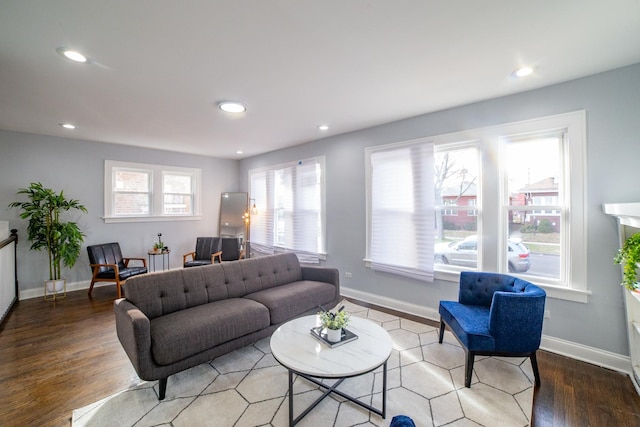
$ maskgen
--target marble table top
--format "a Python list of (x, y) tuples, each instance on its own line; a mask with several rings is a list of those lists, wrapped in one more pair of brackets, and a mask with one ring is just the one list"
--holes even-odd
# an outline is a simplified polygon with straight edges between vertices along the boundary
[(310, 315), (292, 320), (279, 327), (273, 334), (270, 341), (271, 351), (276, 360), (285, 367), (297, 372), (315, 377), (338, 378), (353, 376), (368, 372), (380, 366), (389, 358), (392, 348), (392, 342), (388, 333), (380, 326), (368, 320), (352, 316), (348, 325), (347, 329), (358, 335), (358, 339), (333, 348), (322, 343), (311, 335), (310, 329), (319, 325), (318, 315)]

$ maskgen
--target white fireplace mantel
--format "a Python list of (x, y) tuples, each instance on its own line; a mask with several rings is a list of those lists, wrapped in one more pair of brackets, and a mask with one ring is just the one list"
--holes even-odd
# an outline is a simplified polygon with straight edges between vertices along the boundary
[[(637, 392), (640, 394), (640, 293), (634, 291), (624, 290), (625, 300), (626, 321), (630, 350), (630, 357), (632, 368), (632, 373), (631, 378)], [(618, 223), (618, 236), (621, 247), (629, 236), (640, 232), (640, 203), (621, 203), (619, 204), (604, 204), (603, 209), (605, 213), (615, 217)]]
[(604, 212), (617, 218), (620, 224), (640, 229), (640, 203), (621, 203), (617, 204), (613, 203), (614, 204), (604, 204), (603, 207)]

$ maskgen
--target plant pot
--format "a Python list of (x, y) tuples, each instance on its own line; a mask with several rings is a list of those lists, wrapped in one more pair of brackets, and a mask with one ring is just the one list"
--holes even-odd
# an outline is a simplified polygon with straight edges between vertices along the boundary
[(66, 297), (66, 279), (62, 279), (54, 280), (45, 280), (44, 285), (44, 300), (54, 300)]
[(65, 279), (59, 279), (57, 280), (47, 280), (45, 281), (47, 292), (48, 293), (55, 293), (62, 292), (64, 289)]
[(339, 342), (341, 339), (342, 333), (342, 329), (327, 329), (327, 340), (330, 342), (334, 342), (332, 343)]

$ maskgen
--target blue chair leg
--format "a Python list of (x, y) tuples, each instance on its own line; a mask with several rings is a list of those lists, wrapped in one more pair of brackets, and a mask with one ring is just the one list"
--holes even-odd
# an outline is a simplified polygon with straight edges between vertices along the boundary
[(466, 357), (465, 370), (465, 387), (470, 388), (472, 376), (474, 361), (475, 353), (465, 348)]
[(445, 330), (445, 324), (441, 317), (440, 323), (439, 336), (439, 342), (440, 344), (443, 342), (443, 338)]
[(535, 380), (535, 385), (536, 387), (540, 386), (540, 378), (537, 361), (536, 354), (536, 352), (533, 352), (530, 356), (530, 358)]

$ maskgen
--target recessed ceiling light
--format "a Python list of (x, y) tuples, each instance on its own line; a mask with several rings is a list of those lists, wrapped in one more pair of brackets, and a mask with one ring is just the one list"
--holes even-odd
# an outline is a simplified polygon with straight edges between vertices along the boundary
[(218, 103), (218, 107), (223, 111), (231, 113), (241, 113), (246, 111), (246, 106), (243, 104), (239, 102), (235, 101), (223, 101)]
[(324, 131), (328, 130), (329, 128), (329, 126), (327, 125), (319, 125), (318, 128), (319, 130)]
[(242, 150), (238, 150), (237, 149), (236, 154), (243, 154), (243, 151)]
[(534, 72), (534, 68), (527, 66), (523, 66), (513, 71), (512, 74), (515, 77), (521, 78), (522, 77), (526, 77), (530, 75)]
[(60, 123), (60, 126), (66, 129), (72, 130), (77, 128), (76, 127), (76, 126), (70, 123)]
[(81, 63), (85, 63), (89, 62), (89, 58), (81, 53), (72, 49), (67, 48), (63, 47), (60, 47), (56, 49), (58, 53), (67, 59), (77, 62)]

